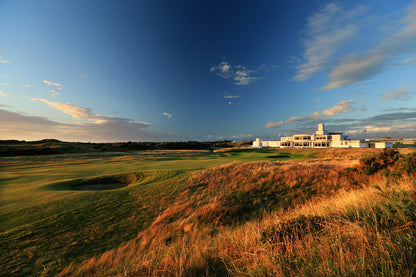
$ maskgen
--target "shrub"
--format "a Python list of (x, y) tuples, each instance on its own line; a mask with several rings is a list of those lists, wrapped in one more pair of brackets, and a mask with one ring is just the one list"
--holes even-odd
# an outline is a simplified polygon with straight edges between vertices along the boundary
[(360, 162), (361, 168), (365, 174), (371, 175), (381, 170), (394, 165), (402, 156), (398, 151), (391, 149), (384, 149), (384, 151), (375, 156), (368, 156), (361, 159)]

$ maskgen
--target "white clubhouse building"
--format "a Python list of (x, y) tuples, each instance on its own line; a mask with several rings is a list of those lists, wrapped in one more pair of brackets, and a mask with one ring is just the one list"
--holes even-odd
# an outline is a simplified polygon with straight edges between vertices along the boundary
[(297, 134), (290, 137), (281, 137), (281, 141), (261, 141), (258, 137), (253, 143), (252, 147), (265, 147), (288, 148), (326, 148), (330, 147), (341, 148), (392, 148), (392, 142), (370, 142), (362, 140), (351, 140), (346, 136), (341, 133), (335, 133), (327, 132), (323, 123), (318, 124), (318, 129), (315, 134)]

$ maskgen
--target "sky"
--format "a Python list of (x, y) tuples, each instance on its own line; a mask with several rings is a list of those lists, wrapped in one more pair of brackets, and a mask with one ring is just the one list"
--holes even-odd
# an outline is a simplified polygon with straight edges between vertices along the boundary
[(168, 0), (138, 1), (73, 0), (69, 1), (39, 0), (0, 0), (0, 139), (37, 140), (51, 138), (67, 141), (98, 142), (133, 141), (203, 141), (222, 140), (277, 139), (281, 136), (315, 132), (318, 123), (324, 122), (328, 131), (342, 132), (353, 138), (389, 136), (397, 138), (416, 136), (416, 1), (356, 1), (295, 0), (291, 1), (172, 1)]

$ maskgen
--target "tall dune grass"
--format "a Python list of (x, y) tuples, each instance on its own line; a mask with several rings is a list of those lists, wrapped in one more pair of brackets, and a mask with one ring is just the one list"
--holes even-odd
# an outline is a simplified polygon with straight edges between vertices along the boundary
[[(144, 276), (344, 276), (414, 276), (416, 269), (416, 192), (414, 163), (415, 155), (402, 156), (387, 152), (370, 159), (363, 159), (361, 167), (351, 168), (296, 164), (281, 164), (268, 162), (236, 163), (194, 173), (187, 179), (184, 189), (177, 197), (170, 199), (171, 203), (153, 222), (150, 227), (138, 234), (137, 238), (100, 256), (89, 259), (80, 264), (72, 264), (63, 270), (59, 276), (97, 275)], [(365, 166), (379, 164), (370, 172)]]

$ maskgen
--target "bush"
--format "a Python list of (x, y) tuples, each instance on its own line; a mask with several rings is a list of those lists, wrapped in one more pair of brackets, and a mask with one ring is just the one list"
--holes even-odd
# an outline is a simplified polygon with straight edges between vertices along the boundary
[(362, 158), (360, 161), (361, 168), (365, 174), (371, 175), (383, 169), (393, 166), (402, 156), (398, 151), (391, 149), (384, 149), (384, 151), (380, 153), (375, 156), (370, 156)]

